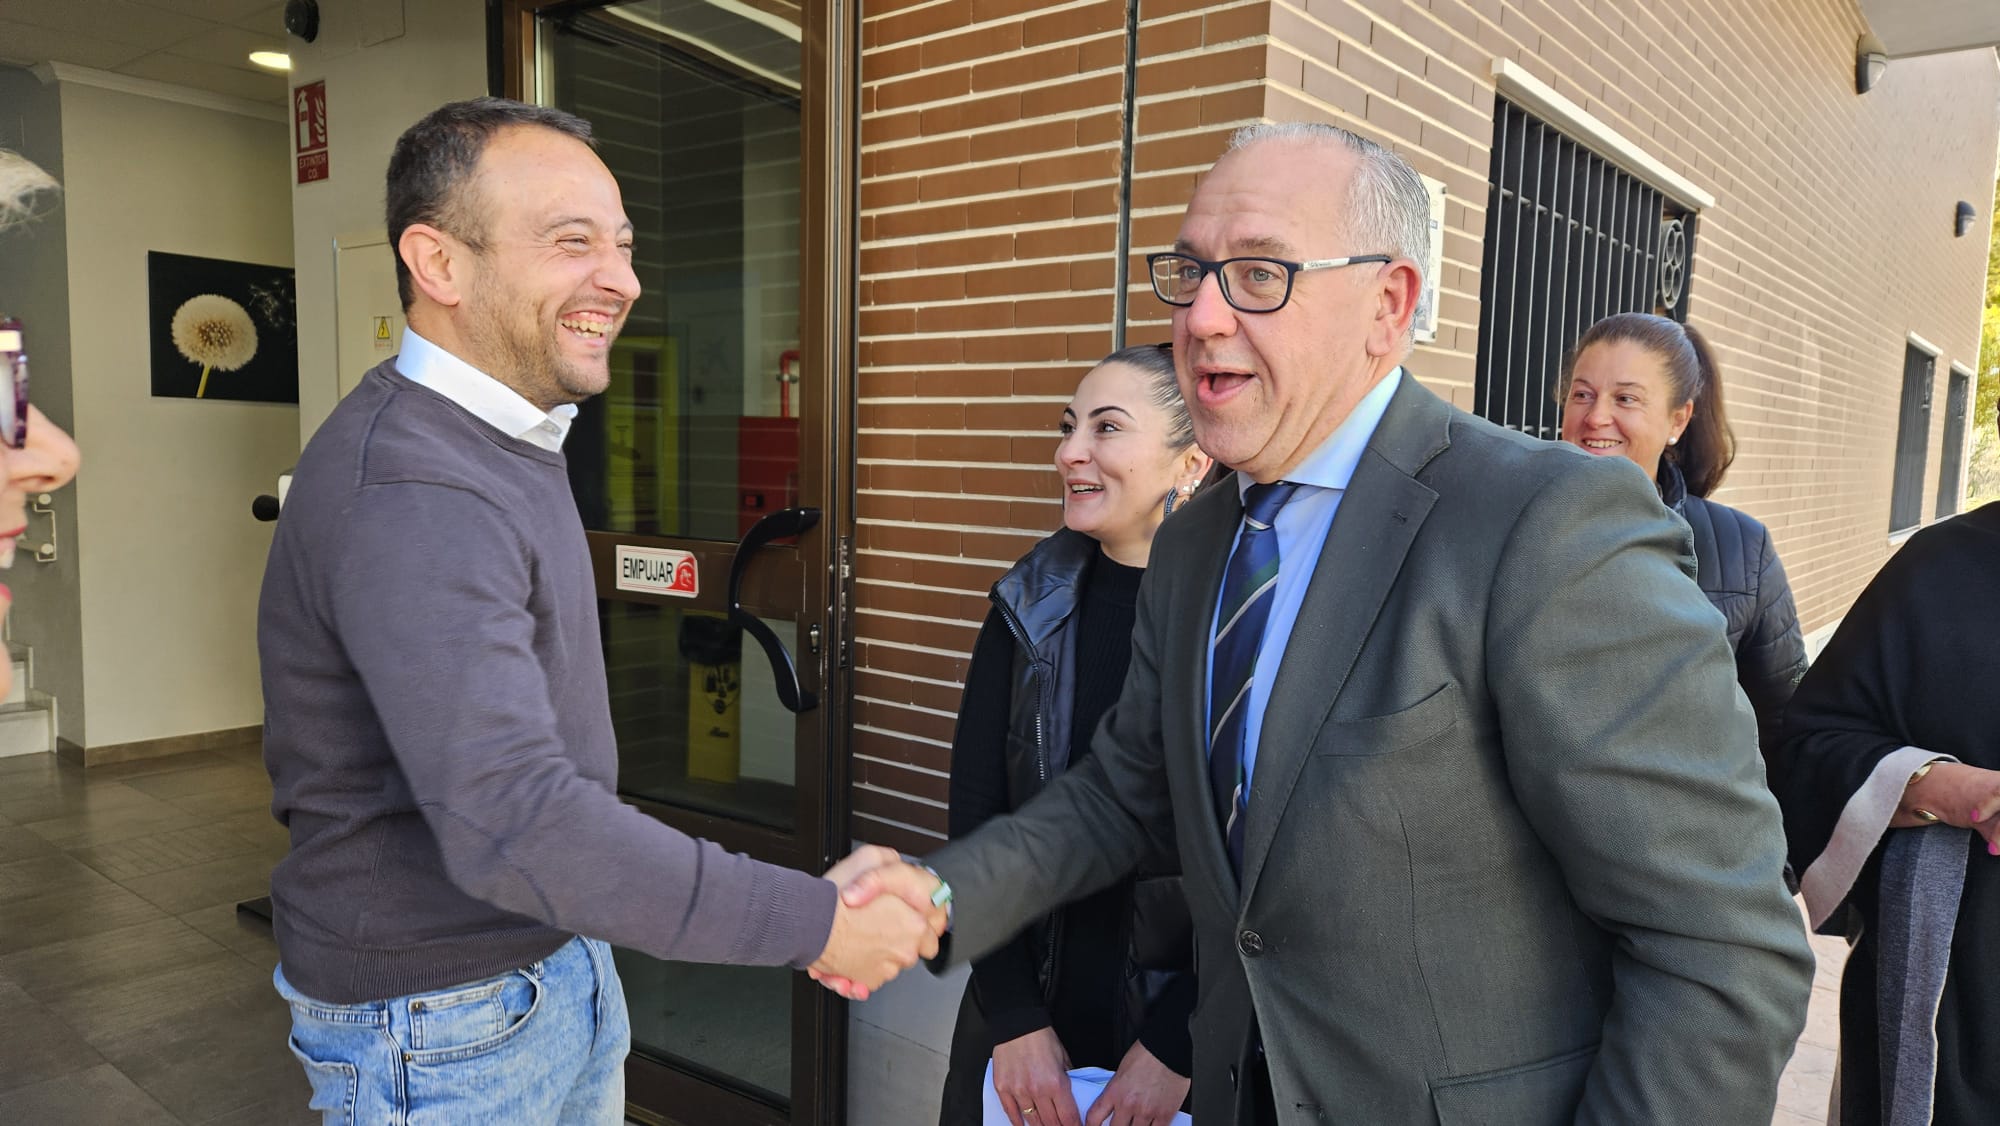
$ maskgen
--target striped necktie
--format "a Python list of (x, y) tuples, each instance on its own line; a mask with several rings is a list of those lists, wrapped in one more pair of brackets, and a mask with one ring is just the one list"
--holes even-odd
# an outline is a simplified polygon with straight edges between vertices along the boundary
[(1212, 647), (1209, 704), (1210, 744), (1209, 770), (1217, 816), (1223, 828), (1232, 865), (1240, 874), (1247, 792), (1244, 762), (1246, 719), (1255, 665), (1272, 604), (1280, 565), (1278, 538), (1273, 528), (1278, 512), (1299, 486), (1288, 482), (1252, 485), (1246, 492), (1243, 524), (1223, 582)]

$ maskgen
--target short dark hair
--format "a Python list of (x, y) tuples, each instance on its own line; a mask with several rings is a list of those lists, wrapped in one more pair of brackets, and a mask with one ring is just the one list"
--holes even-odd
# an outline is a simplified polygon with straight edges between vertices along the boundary
[(1176, 452), (1184, 450), (1195, 443), (1191, 419), (1179, 386), (1170, 342), (1127, 346), (1108, 355), (1095, 366), (1117, 363), (1133, 367), (1147, 376), (1147, 390), (1150, 401), (1165, 413), (1170, 424), (1166, 443)]
[(518, 126), (546, 127), (594, 146), (592, 125), (580, 117), (555, 109), (490, 96), (449, 103), (429, 113), (403, 133), (395, 145), (387, 170), (385, 217), (401, 300), (406, 313), (414, 301), (414, 284), (397, 248), (402, 234), (413, 224), (426, 224), (450, 233), (477, 250), (483, 250), (487, 231), (478, 208), (467, 206), (465, 191), (490, 140), (503, 129)]
[(1678, 465), (1690, 494), (1704, 498), (1720, 485), (1735, 456), (1735, 440), (1724, 411), (1719, 367), (1705, 338), (1695, 329), (1661, 316), (1635, 312), (1610, 315), (1590, 327), (1565, 358), (1555, 396), (1559, 404), (1566, 399), (1578, 357), (1594, 344), (1625, 341), (1638, 345), (1662, 360), (1670, 383), (1670, 411), (1694, 401), (1694, 414), (1678, 443), (1667, 448), (1662, 457)]

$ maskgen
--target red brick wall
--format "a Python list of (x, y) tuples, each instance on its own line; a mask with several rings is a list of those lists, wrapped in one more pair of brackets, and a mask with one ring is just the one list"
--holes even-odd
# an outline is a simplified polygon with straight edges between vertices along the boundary
[(1771, 526), (1809, 631), (1837, 619), (1890, 552), (1888, 511), (1904, 342), (1911, 331), (1941, 347), (1923, 512), (1934, 510), (1949, 363), (1975, 364), (1985, 245), (1951, 235), (1954, 202), (1990, 199), (1999, 119), (2000, 68), (1990, 50), (1894, 61), (1885, 80), (1864, 97), (1853, 90), (1853, 46), (1864, 28), (1851, 5), (1807, 0), (1545, 2), (1541, 0), (1273, 0), (1271, 22), (1274, 59), (1267, 116), (1332, 121), (1391, 145), (1425, 174), (1447, 183), (1449, 198), (1439, 341), (1410, 361), (1422, 379), (1468, 405), (1473, 369), (1496, 57), (1509, 59), (1717, 198), (1701, 216), (1690, 290), (1690, 318), (1715, 344), (1740, 455), (1717, 499), (1743, 508)]
[(1053, 423), (1081, 365), (1109, 350), (1121, 143), (1125, 7), (1121, 0), (1097, 0), (1058, 7), (1018, 0), (946, 0), (934, 3), (869, 5), (863, 23), (856, 665), (853, 748), (855, 835), (914, 848), (943, 829), (950, 741), (966, 660), (992, 579), (1058, 522), (1051, 458)]

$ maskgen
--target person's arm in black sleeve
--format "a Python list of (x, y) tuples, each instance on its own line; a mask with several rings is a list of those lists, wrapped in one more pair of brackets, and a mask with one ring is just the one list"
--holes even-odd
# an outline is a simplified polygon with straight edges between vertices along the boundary
[(1852, 604), (1827, 645), (1799, 683), (1783, 715), (1781, 744), (1784, 767), (1775, 789), (1784, 814), (1791, 864), (1803, 877), (1830, 843), (1849, 803), (1885, 758), (1916, 741), (1903, 716), (1903, 705), (1912, 695), (1909, 680), (1920, 666), (1911, 655), (1940, 652), (1923, 634), (1927, 625), (1913, 609), (1925, 576), (1921, 564), (1933, 537), (1920, 535), (1891, 557)]
[(1757, 602), (1755, 613), (1737, 650), (1738, 680), (1756, 715), (1760, 745), (1771, 785), (1776, 789), (1783, 757), (1780, 748), (1783, 712), (1808, 664), (1799, 622), (1785, 572), (1766, 531), (1763, 541), (1756, 586)]
[[(989, 612), (975, 643), (953, 741), (949, 793), (948, 826), (950, 838), (959, 839), (993, 818), (1011, 812), (1007, 779), (1006, 754), (1015, 646), (997, 606)], [(1049, 1026), (1051, 1020), (1044, 1004), (1029, 940), (1025, 931), (972, 964), (972, 985), (995, 1043), (1001, 1043)]]

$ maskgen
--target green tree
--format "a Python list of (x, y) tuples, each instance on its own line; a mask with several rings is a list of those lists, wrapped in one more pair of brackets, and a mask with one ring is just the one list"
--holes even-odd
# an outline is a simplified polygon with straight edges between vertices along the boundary
[(1967, 508), (2000, 498), (2000, 433), (1996, 433), (1996, 408), (2000, 408), (2000, 182), (1996, 182), (1992, 219), (1992, 227), (1974, 409), (1968, 423), (1975, 431), (1972, 455), (1967, 477)]

